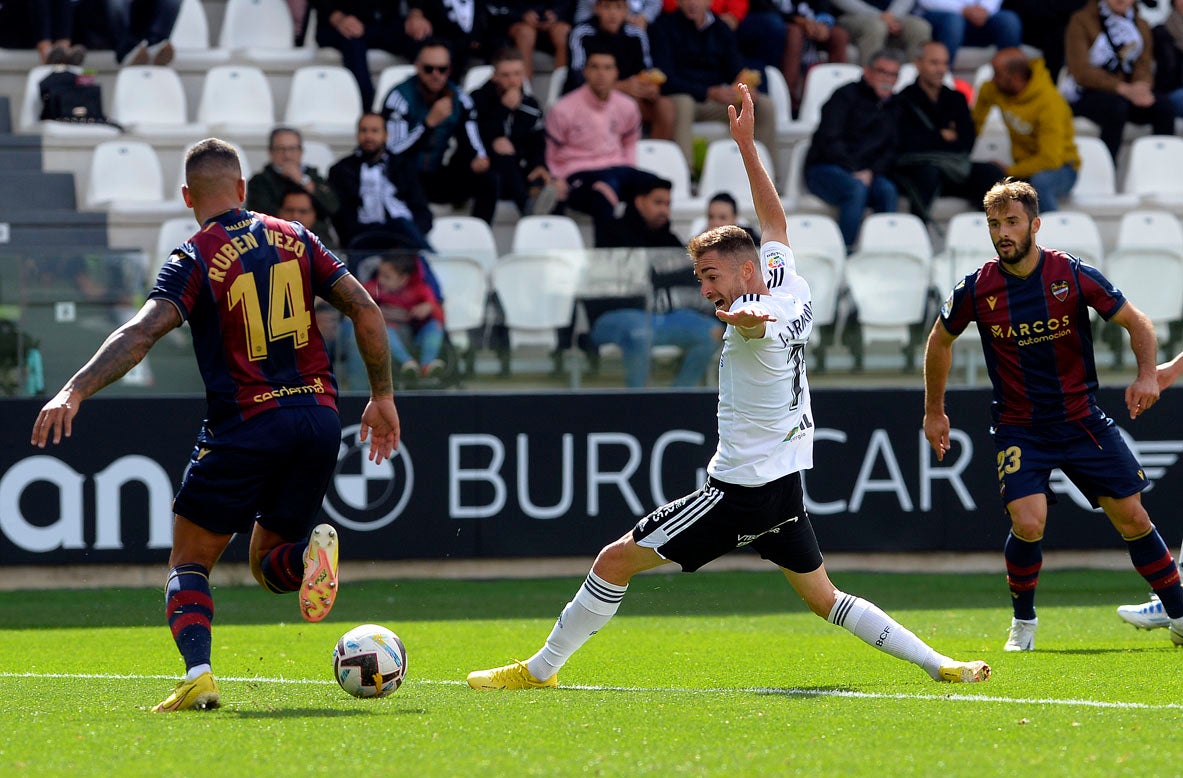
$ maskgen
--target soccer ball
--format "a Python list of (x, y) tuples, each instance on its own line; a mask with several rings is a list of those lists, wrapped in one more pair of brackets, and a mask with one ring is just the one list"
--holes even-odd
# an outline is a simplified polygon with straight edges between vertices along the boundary
[(333, 651), (333, 673), (338, 683), (347, 693), (360, 698), (382, 697), (391, 694), (399, 688), (406, 674), (407, 660), (405, 648), (399, 637), (392, 631), (382, 626), (371, 624), (365, 624), (352, 629), (340, 638)]

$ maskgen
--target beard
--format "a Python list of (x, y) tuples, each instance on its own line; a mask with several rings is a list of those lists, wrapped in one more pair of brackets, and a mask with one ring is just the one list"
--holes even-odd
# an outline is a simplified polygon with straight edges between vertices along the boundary
[(1013, 265), (1022, 261), (1029, 254), (1033, 241), (1033, 235), (1029, 230), (1026, 235), (1021, 238), (1015, 243), (1011, 244), (1008, 250), (1004, 251), (999, 242), (993, 243), (1001, 263), (1008, 265)]

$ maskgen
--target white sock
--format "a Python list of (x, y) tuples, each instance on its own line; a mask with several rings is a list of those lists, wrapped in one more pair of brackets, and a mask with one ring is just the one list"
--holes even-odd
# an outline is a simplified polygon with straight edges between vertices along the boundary
[(617, 611), (620, 603), (627, 590), (627, 586), (620, 586), (604, 581), (592, 571), (573, 598), (562, 611), (543, 648), (527, 661), (527, 666), (531, 674), (540, 681), (544, 681), (557, 673), (570, 656), (607, 623)]
[(923, 668), (935, 680), (940, 678), (940, 665), (953, 661), (937, 652), (871, 602), (856, 596), (838, 592), (837, 600), (828, 617), (830, 622), (845, 628), (870, 645), (890, 655), (913, 663)]
[(211, 671), (211, 664), (206, 663), (189, 668), (186, 674), (186, 681), (193, 681), (203, 673)]

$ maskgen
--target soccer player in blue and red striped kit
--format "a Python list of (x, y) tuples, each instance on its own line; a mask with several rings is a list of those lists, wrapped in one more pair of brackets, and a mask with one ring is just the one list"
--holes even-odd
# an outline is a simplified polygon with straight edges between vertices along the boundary
[(1088, 308), (1127, 330), (1139, 373), (1124, 395), (1130, 420), (1139, 418), (1160, 396), (1155, 367), (1157, 344), (1152, 322), (1098, 271), (1065, 252), (1038, 246), (1034, 240), (1040, 225), (1037, 193), (1028, 183), (1007, 178), (990, 189), (983, 200), (990, 234), (998, 255), (954, 286), (929, 337), (925, 358), (925, 435), (940, 461), (949, 449), (950, 424), (943, 405), (954, 339), (976, 320), (993, 388), (992, 416), (1000, 492), (1012, 527), (1003, 549), (1014, 614), (1005, 651), (1032, 651), (1037, 625), (1034, 598), (1042, 561), (1041, 542), (1046, 524), (1051, 470), (1059, 467), (1092, 503), (1102, 509), (1126, 542), (1133, 565), (1154, 590), (1170, 620), (1169, 631), (1172, 642), (1183, 646), (1183, 595), (1179, 571), (1139, 497), (1148, 483), (1112, 419), (1099, 408), (1094, 395), (1098, 386)]
[(173, 544), (166, 587), (166, 612), (173, 638), (186, 665), (186, 676), (153, 712), (217, 708), (221, 701), (210, 663), (214, 606), (208, 574), (235, 534), (250, 532), (249, 566), (260, 586), (274, 593), (298, 591), (303, 618), (318, 622), (330, 611), (336, 595), (338, 550), (335, 530), (326, 523), (313, 527), (336, 462), (341, 436), (336, 383), (314, 313), (314, 294), (323, 297), (354, 322), (358, 346), (367, 367), (372, 395), (361, 416), (360, 438), (370, 440), (369, 458), (377, 463), (389, 457), (399, 442), (400, 426), (395, 404), (386, 328), (379, 308), (346, 267), (300, 224), (244, 210), (246, 186), (235, 149), (213, 138), (198, 142), (186, 155), (183, 195), (201, 228), (169, 256), (140, 312), (106, 339), (97, 352), (39, 412), (30, 442), (39, 447), (69, 436), (81, 402), (130, 371), (166, 333), (188, 320), (207, 398), (207, 414), (174, 504)]

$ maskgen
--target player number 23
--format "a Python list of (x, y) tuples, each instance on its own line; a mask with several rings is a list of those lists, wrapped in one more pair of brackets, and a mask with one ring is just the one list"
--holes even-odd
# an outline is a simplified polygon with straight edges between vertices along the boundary
[(264, 360), (268, 354), (268, 343), (291, 337), (295, 348), (300, 348), (308, 344), (311, 317), (304, 294), (303, 280), (298, 261), (287, 261), (271, 266), (270, 297), (266, 327), (264, 324), (254, 272), (240, 274), (229, 288), (229, 308), (232, 310), (241, 304), (246, 333), (248, 356), (251, 361)]
[(997, 453), (997, 465), (999, 478), (1006, 474), (1011, 474), (1019, 470), (1021, 466), (1021, 449), (1017, 446), (1011, 446), (1006, 449)]

